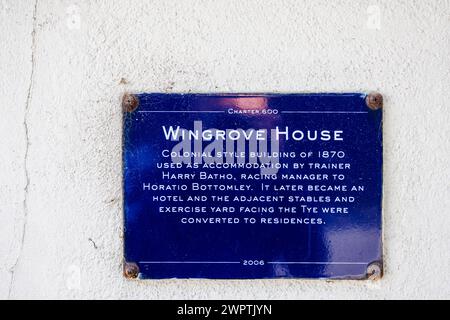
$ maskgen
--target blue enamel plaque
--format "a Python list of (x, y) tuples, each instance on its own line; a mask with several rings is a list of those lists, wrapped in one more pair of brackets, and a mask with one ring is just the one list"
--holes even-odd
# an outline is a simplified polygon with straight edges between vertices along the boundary
[(382, 96), (376, 93), (314, 94), (144, 94), (124, 95), (123, 135), (124, 229), (124, 276), (143, 279), (182, 278), (251, 279), (258, 278), (328, 278), (363, 279), (379, 277), (382, 272)]

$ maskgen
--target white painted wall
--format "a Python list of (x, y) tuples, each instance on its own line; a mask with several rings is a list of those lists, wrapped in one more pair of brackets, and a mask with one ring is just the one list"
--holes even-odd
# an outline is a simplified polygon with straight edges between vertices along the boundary
[[(328, 298), (450, 298), (450, 164), (450, 80), (450, 1), (327, 1), (69, 1), (35, 1), (1, 0), (0, 5), (0, 202), (0, 298), (275, 298), (279, 299)], [(384, 188), (385, 277), (379, 282), (288, 280), (234, 281), (175, 280), (139, 282), (127, 281), (122, 277), (121, 119), (120, 96), (126, 91), (200, 92), (298, 92), (381, 91), (385, 96), (384, 119)]]

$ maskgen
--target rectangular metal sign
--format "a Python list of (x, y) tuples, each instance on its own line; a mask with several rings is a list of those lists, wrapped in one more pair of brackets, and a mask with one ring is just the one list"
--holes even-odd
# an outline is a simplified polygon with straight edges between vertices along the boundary
[(123, 109), (124, 255), (124, 273), (126, 277), (146, 279), (173, 278), (215, 278), (230, 279), (275, 278), (335, 278), (356, 279), (379, 278), (382, 273), (382, 224), (381, 211), (382, 189), (382, 96), (376, 93), (316, 94), (144, 94), (124, 94)]

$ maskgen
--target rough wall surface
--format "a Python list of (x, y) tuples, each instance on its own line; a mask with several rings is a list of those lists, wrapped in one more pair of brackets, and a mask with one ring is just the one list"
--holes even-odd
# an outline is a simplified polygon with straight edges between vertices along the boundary
[[(30, 1), (2, 0), (0, 4), (0, 104), (3, 111), (0, 123), (0, 298), (219, 298), (275, 298), (279, 299), (326, 298), (450, 298), (450, 228), (450, 114), (448, 110), (450, 75), (450, 1), (197, 1)], [(194, 92), (316, 92), (365, 91), (378, 90), (384, 94), (384, 219), (385, 277), (378, 282), (296, 280), (226, 281), (190, 280), (170, 280), (141, 282), (125, 281), (122, 276), (121, 114), (120, 97), (125, 91)]]

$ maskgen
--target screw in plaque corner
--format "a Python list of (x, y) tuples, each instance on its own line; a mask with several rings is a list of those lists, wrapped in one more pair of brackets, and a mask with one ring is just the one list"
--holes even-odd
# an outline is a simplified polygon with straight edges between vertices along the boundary
[(139, 272), (139, 268), (137, 264), (132, 262), (124, 262), (123, 269), (123, 271), (125, 278), (130, 279), (134, 279), (138, 278)]
[(374, 263), (369, 264), (366, 270), (366, 279), (371, 280), (378, 280), (382, 278), (383, 274), (383, 268), (381, 263), (379, 262), (372, 262)]
[(132, 112), (136, 110), (139, 105), (139, 100), (137, 96), (133, 94), (127, 93), (126, 92), (123, 96), (122, 101), (122, 108), (124, 112)]
[(380, 93), (376, 92), (369, 92), (371, 93), (367, 94), (365, 101), (368, 108), (369, 108), (372, 110), (377, 110), (382, 108), (383, 104), (383, 97)]

